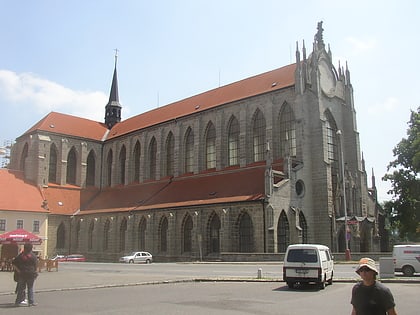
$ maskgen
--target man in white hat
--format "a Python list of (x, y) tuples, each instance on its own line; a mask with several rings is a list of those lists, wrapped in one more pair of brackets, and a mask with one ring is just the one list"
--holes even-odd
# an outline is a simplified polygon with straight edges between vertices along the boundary
[(378, 273), (374, 260), (370, 258), (362, 258), (359, 262), (358, 268), (356, 269), (356, 273), (360, 275), (362, 282), (357, 283), (352, 290), (351, 304), (353, 304), (352, 315), (396, 315), (395, 304), (393, 296), (390, 290), (382, 284), (376, 281), (376, 277)]

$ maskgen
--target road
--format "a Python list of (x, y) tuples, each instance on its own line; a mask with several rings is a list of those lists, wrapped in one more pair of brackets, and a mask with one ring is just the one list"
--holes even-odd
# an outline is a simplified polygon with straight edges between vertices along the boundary
[[(30, 309), (14, 307), (14, 283), (10, 273), (0, 272), (0, 313), (17, 314), (52, 314), (68, 315), (73, 314), (220, 314), (324, 314), (350, 314), (351, 307), (349, 301), (352, 287), (357, 276), (354, 272), (356, 264), (342, 264), (336, 266), (335, 283), (324, 290), (319, 290), (312, 286), (290, 290), (281, 279), (281, 264), (267, 263), (247, 263), (243, 264), (215, 263), (157, 263), (149, 265), (110, 264), (92, 263), (61, 263), (58, 272), (42, 272), (37, 279), (35, 296), (39, 305)], [(420, 287), (420, 280), (418, 276), (413, 283), (385, 283), (391, 288), (398, 306), (399, 314), (418, 314), (418, 294)], [(264, 282), (256, 281), (259, 268)]]

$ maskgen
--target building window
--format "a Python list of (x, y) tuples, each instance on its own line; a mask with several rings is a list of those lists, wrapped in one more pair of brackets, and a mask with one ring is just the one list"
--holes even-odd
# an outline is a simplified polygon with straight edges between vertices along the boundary
[(280, 157), (290, 156), (295, 157), (296, 155), (296, 133), (295, 120), (293, 112), (289, 104), (283, 105), (280, 115), (279, 123), (280, 125)]
[(124, 185), (125, 183), (125, 173), (126, 155), (126, 149), (124, 145), (123, 144), (119, 157), (119, 169), (120, 175), (119, 173), (120, 184)]
[(56, 144), (52, 144), (50, 148), (50, 152), (49, 169), (49, 182), (54, 183), (58, 182), (57, 181), (57, 160), (58, 162), (57, 155), (57, 149), (55, 145)]
[(95, 184), (95, 172), (96, 166), (95, 159), (95, 155), (93, 150), (91, 150), (87, 158), (86, 178), (86, 186), (94, 186)]
[(263, 115), (261, 111), (257, 110), (256, 114), (254, 118), (253, 129), (253, 154), (254, 162), (263, 161), (265, 156), (266, 137), (265, 128), (266, 130), (265, 120)]
[(173, 132), (170, 132), (167, 138), (166, 147), (166, 176), (170, 176), (174, 175), (175, 153), (175, 146), (174, 137), (172, 133)]
[(193, 171), (194, 151), (194, 137), (191, 129), (190, 127), (187, 131), (185, 139), (185, 173), (192, 173)]
[(67, 170), (66, 183), (75, 185), (76, 183), (77, 160), (77, 159), (75, 147), (72, 147), (67, 157)]
[(112, 180), (112, 172), (113, 154), (111, 149), (108, 154), (107, 160), (107, 164), (106, 169), (107, 169), (106, 180), (106, 184), (107, 186), (111, 186)]
[(280, 216), (277, 227), (277, 236), (278, 252), (282, 253), (286, 252), (286, 250), (289, 244), (289, 234), (290, 232), (289, 227), (289, 223), (287, 217), (287, 216), (283, 210)]
[(23, 229), (24, 224), (23, 226), (23, 220), (22, 219), (18, 219), (17, 222), (17, 226), (16, 224), (17, 229)]
[(149, 179), (153, 179), (152, 180), (156, 179), (157, 165), (157, 160), (156, 162), (157, 156), (157, 144), (155, 138), (153, 137), (149, 145)]
[(231, 120), (228, 132), (228, 160), (229, 166), (239, 165), (239, 125), (238, 121), (234, 116)]
[(211, 123), (209, 123), (206, 134), (206, 144), (205, 142), (206, 148), (205, 146), (206, 152), (205, 151), (206, 158), (206, 169), (212, 169), (216, 167), (216, 133), (214, 125)]
[(5, 231), (6, 229), (6, 220), (4, 219), (0, 219), (0, 231)]
[(140, 180), (140, 161), (141, 149), (139, 141), (137, 141), (135, 145), (133, 156), (134, 156), (134, 180), (135, 182), (139, 182)]
[(33, 223), (33, 232), (34, 232), (38, 233), (40, 230), (40, 221), (38, 220), (34, 220)]

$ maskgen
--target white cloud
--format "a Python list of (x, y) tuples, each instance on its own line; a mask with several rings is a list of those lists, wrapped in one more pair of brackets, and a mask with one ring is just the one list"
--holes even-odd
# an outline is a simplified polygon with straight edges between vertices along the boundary
[(14, 72), (6, 70), (0, 70), (0, 97), (6, 101), (11, 105), (29, 104), (35, 108), (39, 113), (47, 113), (51, 111), (56, 111), (78, 116), (99, 121), (103, 121), (104, 108), (108, 100), (106, 94), (100, 91), (74, 91), (59, 84), (39, 77), (31, 73), (24, 73), (18, 74)]

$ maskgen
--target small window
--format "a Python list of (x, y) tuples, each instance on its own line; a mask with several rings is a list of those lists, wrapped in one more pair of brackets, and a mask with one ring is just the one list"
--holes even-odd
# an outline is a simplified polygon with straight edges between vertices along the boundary
[(0, 231), (5, 231), (6, 229), (6, 220), (4, 219), (0, 219)]
[(17, 222), (16, 228), (19, 229), (23, 229), (23, 220), (22, 219), (18, 219)]
[(40, 230), (40, 221), (38, 220), (34, 220), (33, 223), (33, 232), (39, 232)]
[(302, 180), (298, 180), (295, 185), (295, 190), (298, 197), (302, 197), (304, 196), (305, 188), (304, 182)]

